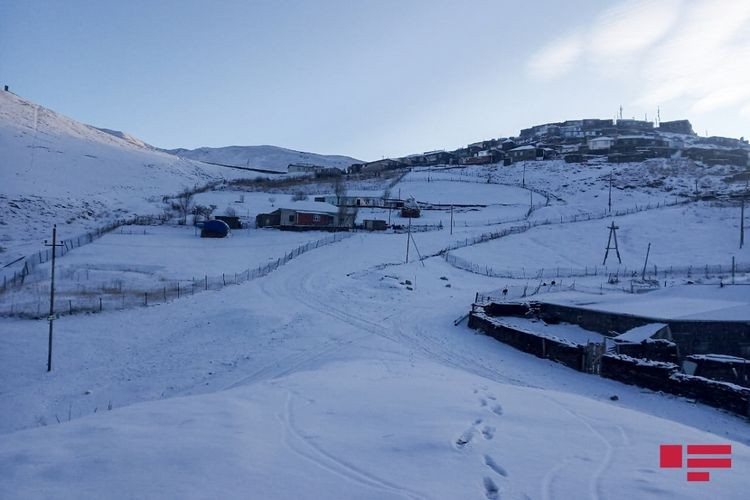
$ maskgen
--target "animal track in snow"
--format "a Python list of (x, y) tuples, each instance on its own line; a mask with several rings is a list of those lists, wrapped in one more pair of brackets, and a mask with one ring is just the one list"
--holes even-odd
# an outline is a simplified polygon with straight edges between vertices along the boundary
[(491, 411), (497, 415), (503, 415), (503, 409), (501, 405), (499, 404), (497, 404), (493, 406)]
[(487, 400), (483, 398), (480, 398), (479, 400), (480, 406), (485, 407), (487, 406)]

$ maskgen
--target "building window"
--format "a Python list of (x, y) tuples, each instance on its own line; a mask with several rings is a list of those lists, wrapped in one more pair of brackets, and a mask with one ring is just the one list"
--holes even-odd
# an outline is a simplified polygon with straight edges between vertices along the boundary
[(313, 217), (313, 222), (315, 222), (317, 223), (321, 221), (321, 218), (319, 214), (314, 214)]
[(289, 215), (289, 222), (294, 222), (294, 214), (290, 214), (292, 215)]

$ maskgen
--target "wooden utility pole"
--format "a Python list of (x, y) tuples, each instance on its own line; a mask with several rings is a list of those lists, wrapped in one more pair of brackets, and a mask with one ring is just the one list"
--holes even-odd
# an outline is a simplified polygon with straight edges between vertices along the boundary
[(739, 244), (740, 249), (742, 249), (744, 244), (744, 223), (745, 201), (745, 197), (744, 195), (741, 199), (741, 204), (740, 227), (740, 246)]
[(409, 248), (411, 240), (411, 217), (409, 217), (407, 235), (406, 259), (406, 261), (407, 265), (409, 262)]
[(642, 273), (642, 280), (645, 280), (645, 276), (648, 260), (650, 251), (651, 243), (649, 242), (648, 244), (646, 256)]
[(525, 179), (526, 163), (524, 163), (523, 166), (522, 186), (524, 189), (525, 187)]
[[(616, 234), (616, 230), (620, 228), (614, 224), (614, 219), (609, 227), (610, 232), (609, 233), (608, 241), (605, 253), (603, 265), (605, 265), (608, 257), (609, 250), (614, 249), (619, 263), (621, 263), (621, 258), (620, 254)], [(613, 240), (614, 242), (614, 246), (611, 246)]]
[(452, 236), (453, 232), (453, 227), (454, 223), (453, 214), (453, 205), (451, 205), (450, 214), (450, 233)]
[(48, 348), (47, 371), (51, 372), (53, 335), (54, 309), (55, 287), (55, 272), (56, 252), (56, 248), (64, 246), (62, 242), (57, 242), (56, 235), (56, 224), (53, 225), (52, 238), (52, 242), (48, 243), (45, 239), (44, 245), (52, 247), (51, 272), (50, 303), (50, 308), (48, 318), (49, 327), (48, 342)]
[(611, 213), (612, 203), (612, 190), (613, 180), (612, 171), (610, 172), (609, 181), (609, 185), (608, 206), (608, 213)]

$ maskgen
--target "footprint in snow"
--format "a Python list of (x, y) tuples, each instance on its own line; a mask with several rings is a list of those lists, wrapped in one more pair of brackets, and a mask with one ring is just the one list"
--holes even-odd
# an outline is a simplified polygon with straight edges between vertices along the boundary
[(499, 499), (499, 489), (493, 480), (489, 477), (484, 477), (483, 482), (485, 493), (486, 498), (490, 500), (494, 500)]
[(486, 425), (481, 431), (482, 435), (484, 439), (489, 440), (493, 439), (495, 431), (495, 427)]
[(508, 475), (507, 471), (500, 465), (496, 463), (494, 459), (489, 455), (484, 456), (485, 463), (489, 468), (499, 475), (504, 476), (502, 477), (507, 477)]
[(480, 398), (479, 401), (481, 407), (486, 407), (487, 405), (488, 404), (486, 399), (482, 398)]
[(461, 449), (465, 447), (466, 445), (470, 443), (474, 436), (474, 429), (470, 428), (465, 431), (456, 439), (455, 444), (457, 448)]
[(493, 406), (491, 411), (497, 415), (503, 415), (503, 409), (501, 405), (499, 404)]

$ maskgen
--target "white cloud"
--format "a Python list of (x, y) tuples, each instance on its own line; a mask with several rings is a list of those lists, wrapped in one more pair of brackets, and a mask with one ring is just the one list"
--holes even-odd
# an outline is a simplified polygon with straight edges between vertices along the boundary
[(576, 34), (572, 34), (558, 39), (544, 47), (533, 56), (528, 65), (528, 68), (532, 75), (542, 79), (551, 79), (566, 73), (580, 56), (583, 50), (583, 44), (581, 38)]
[[(586, 64), (603, 79), (617, 77), (638, 81), (640, 97), (635, 104), (646, 107), (654, 107), (674, 99), (683, 99), (693, 112), (701, 113), (734, 106), (737, 110), (750, 99), (750, 0), (627, 0), (605, 11), (597, 17), (593, 27), (575, 36), (568, 36), (547, 45), (533, 56), (528, 66), (531, 76), (548, 79), (561, 76), (578, 64)], [(747, 104), (741, 113), (747, 115)]]
[(687, 11), (684, 20), (677, 28), (671, 37), (644, 58), (642, 75), (645, 87), (638, 104), (650, 106), (677, 98), (690, 99), (693, 103), (690, 110), (698, 113), (711, 111), (740, 103), (750, 96), (750, 3), (743, 0), (714, 0), (693, 3)]
[(593, 55), (602, 57), (621, 56), (639, 52), (647, 48), (665, 35), (678, 19), (682, 0), (663, 0), (657, 1), (637, 0), (625, 2), (607, 10), (598, 17), (587, 41), (587, 47)]

